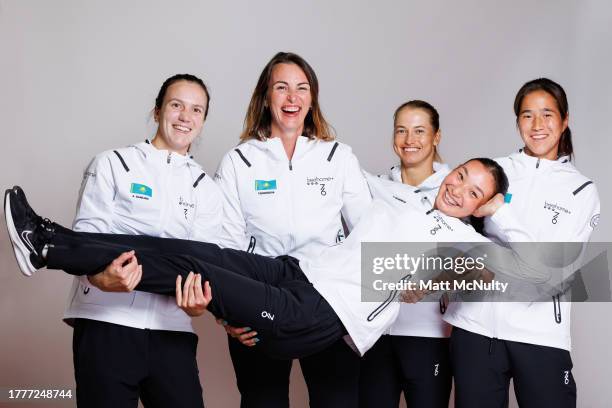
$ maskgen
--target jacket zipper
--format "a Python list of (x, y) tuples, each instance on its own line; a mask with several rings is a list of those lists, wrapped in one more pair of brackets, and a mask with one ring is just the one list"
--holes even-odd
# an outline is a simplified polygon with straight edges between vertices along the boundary
[[(499, 307), (505, 304), (501, 302), (498, 306), (497, 303), (494, 308), (495, 330), (492, 337), (494, 338), (498, 338), (500, 329), (500, 323), (502, 320), (500, 313)], [(528, 192), (530, 193), (533, 189), (534, 184), (537, 177), (538, 177), (539, 171), (534, 172), (534, 177), (531, 178), (531, 183)], [(538, 158), (535, 167), (536, 170), (539, 169), (540, 163), (542, 159)]]
[[(559, 293), (556, 295), (552, 296), (553, 308), (555, 322), (560, 325), (562, 321), (562, 319), (560, 297)], [(539, 157), (536, 164), (536, 169), (538, 169), (540, 164), (541, 159)]]
[(294, 199), (293, 184), (294, 178), (292, 170), (292, 163), (289, 159), (289, 172), (288, 176), (289, 182), (289, 193), (290, 193), (288, 197), (290, 202), (290, 207), (291, 211), (289, 219), (289, 236), (288, 234), (289, 241), (289, 245), (287, 249), (287, 253), (292, 252), (295, 248), (295, 238), (293, 233), (295, 226), (295, 220), (294, 216), (295, 212), (294, 207)]

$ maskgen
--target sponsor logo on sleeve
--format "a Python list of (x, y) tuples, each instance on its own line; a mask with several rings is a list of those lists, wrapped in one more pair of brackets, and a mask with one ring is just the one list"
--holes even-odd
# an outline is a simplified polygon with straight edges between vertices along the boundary
[(153, 197), (152, 196), (152, 188), (143, 184), (135, 183), (131, 183), (130, 192), (131, 193), (133, 198), (137, 198), (141, 199), (148, 200)]
[(596, 214), (591, 218), (590, 223), (591, 228), (593, 228), (594, 229), (598, 224), (600, 216), (600, 214)]

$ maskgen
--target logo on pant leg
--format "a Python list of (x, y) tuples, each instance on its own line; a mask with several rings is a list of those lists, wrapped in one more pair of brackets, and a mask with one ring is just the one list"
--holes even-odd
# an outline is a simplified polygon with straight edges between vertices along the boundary
[(565, 385), (569, 385), (570, 382), (569, 377), (569, 371), (565, 370), (567, 371), (564, 371), (564, 383)]
[(437, 364), (434, 364), (434, 376), (438, 376), (439, 372), (439, 363), (435, 363)]
[(274, 320), (274, 314), (272, 314), (266, 311), (262, 311), (261, 316), (262, 318), (266, 318), (272, 321)]

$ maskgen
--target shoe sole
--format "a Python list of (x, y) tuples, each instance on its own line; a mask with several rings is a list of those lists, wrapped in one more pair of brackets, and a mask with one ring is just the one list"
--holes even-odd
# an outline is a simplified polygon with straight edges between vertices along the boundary
[(34, 273), (38, 270), (34, 267), (29, 260), (29, 257), (31, 252), (25, 245), (21, 239), (14, 224), (10, 207), (10, 198), (11, 190), (6, 190), (4, 199), (5, 217), (8, 232), (16, 259), (19, 267), (23, 275), (30, 277)]

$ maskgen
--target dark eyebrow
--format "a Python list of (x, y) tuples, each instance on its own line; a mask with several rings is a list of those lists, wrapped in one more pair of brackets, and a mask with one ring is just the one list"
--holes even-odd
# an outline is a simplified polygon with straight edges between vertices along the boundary
[(274, 85), (278, 84), (280, 83), (286, 85), (287, 85), (289, 84), (285, 81), (277, 81), (272, 84)]
[[(474, 188), (479, 191), (479, 192), (484, 198), (484, 193), (482, 189), (479, 186), (475, 185), (474, 184)], [(466, 177), (469, 176), (469, 173), (466, 166), (461, 166), (461, 168), (465, 173)]]
[[(170, 102), (175, 101), (179, 102), (184, 105), (188, 105), (185, 102), (180, 99), (176, 98), (172, 98), (168, 101)], [(192, 105), (198, 107), (204, 110), (204, 106), (197, 104)]]
[[(553, 109), (547, 108), (544, 108), (540, 110), (546, 112), (557, 112)], [(527, 109), (520, 111), (520, 114), (526, 113), (528, 112), (530, 113), (534, 110)]]

